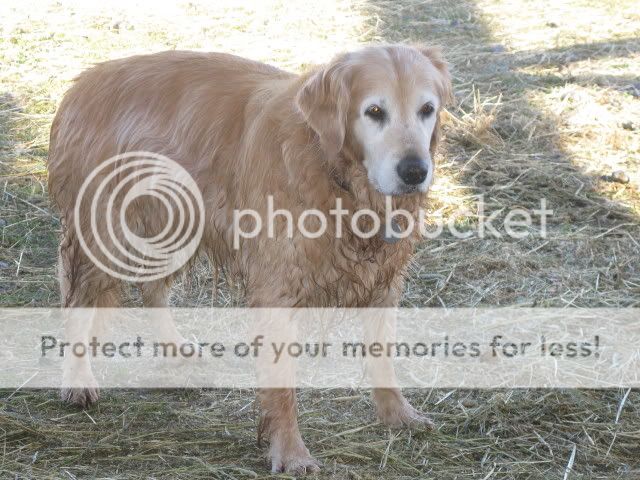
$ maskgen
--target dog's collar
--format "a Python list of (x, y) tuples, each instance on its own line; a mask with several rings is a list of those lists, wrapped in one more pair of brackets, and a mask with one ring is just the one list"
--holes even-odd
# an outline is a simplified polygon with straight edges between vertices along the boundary
[(398, 243), (401, 239), (401, 237), (397, 235), (402, 233), (402, 230), (400, 226), (393, 217), (390, 221), (391, 230), (393, 230), (393, 234), (387, 234), (386, 229), (386, 221), (385, 223), (385, 227), (381, 230), (379, 234), (381, 238), (385, 243), (390, 244), (394, 244)]
[(347, 193), (351, 194), (351, 191), (350, 186), (342, 177), (338, 175), (336, 171), (332, 172), (331, 177), (334, 182), (336, 186)]

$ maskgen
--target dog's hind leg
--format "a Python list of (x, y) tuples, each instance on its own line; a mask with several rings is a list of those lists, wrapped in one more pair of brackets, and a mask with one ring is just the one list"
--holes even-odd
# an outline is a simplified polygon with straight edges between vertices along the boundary
[[(95, 266), (82, 250), (73, 228), (73, 226), (65, 229), (59, 253), (59, 276), (61, 292), (61, 306), (65, 308), (63, 315), (65, 320), (65, 341), (71, 345), (83, 344), (87, 353), (91, 336), (97, 323), (104, 319), (105, 314), (104, 309), (120, 307), (121, 301), (121, 281), (113, 278)], [(64, 356), (61, 396), (64, 401), (84, 407), (88, 406), (98, 400), (99, 396), (98, 386), (92, 371), (89, 354), (75, 355), (70, 351)]]
[(119, 307), (120, 303), (120, 290), (115, 288), (98, 292), (91, 302), (93, 308), (89, 309), (81, 308), (75, 308), (64, 312), (65, 324), (65, 341), (72, 346), (80, 344), (84, 345), (84, 355), (76, 355), (73, 349), (67, 351), (64, 358), (61, 397), (64, 401), (86, 408), (97, 401), (99, 397), (99, 388), (93, 373), (90, 360), (89, 349), (91, 338), (96, 328), (102, 328), (101, 323), (108, 321), (109, 316), (104, 309)]
[(169, 277), (151, 282), (147, 282), (140, 285), (140, 289), (142, 293), (142, 298), (144, 307), (158, 309), (154, 319), (154, 327), (157, 327), (158, 339), (160, 341), (173, 343), (176, 345), (181, 345), (187, 342), (178, 331), (173, 320), (169, 307), (169, 294), (171, 283)]

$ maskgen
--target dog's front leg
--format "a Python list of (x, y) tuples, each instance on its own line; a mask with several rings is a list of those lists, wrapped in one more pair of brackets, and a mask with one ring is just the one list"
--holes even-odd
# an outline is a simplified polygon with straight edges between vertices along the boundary
[(282, 472), (297, 474), (319, 471), (319, 464), (310, 454), (302, 439), (298, 426), (296, 394), (295, 388), (262, 388), (258, 393), (263, 416), (259, 428), (259, 439), (263, 434), (269, 438), (269, 456), (271, 461), (273, 473)]
[[(384, 424), (394, 427), (406, 426), (433, 429), (434, 425), (430, 419), (411, 406), (404, 396), (398, 384), (392, 357), (384, 355), (376, 358), (368, 357), (365, 364), (368, 376), (374, 388), (372, 394), (378, 417)], [(375, 342), (385, 345), (389, 343), (394, 343), (396, 339), (396, 315), (392, 309), (373, 309), (374, 315), (367, 315), (365, 323), (365, 333), (366, 343), (370, 345)]]
[(258, 441), (265, 437), (269, 443), (269, 456), (273, 473), (281, 472), (300, 474), (319, 471), (319, 464), (310, 454), (303, 441), (298, 425), (298, 418), (295, 384), (296, 373), (294, 360), (284, 352), (283, 345), (289, 345), (297, 339), (296, 319), (290, 312), (265, 310), (257, 315), (255, 327), (255, 338), (260, 338), (265, 348), (257, 358), (258, 394), (262, 415), (258, 431)]

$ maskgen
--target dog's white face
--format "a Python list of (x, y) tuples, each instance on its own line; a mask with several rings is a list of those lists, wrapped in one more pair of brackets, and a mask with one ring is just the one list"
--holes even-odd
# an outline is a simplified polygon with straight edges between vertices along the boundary
[(345, 143), (356, 146), (369, 181), (373, 188), (386, 195), (402, 195), (427, 191), (435, 174), (432, 153), (436, 145), (439, 110), (450, 95), (451, 85), (448, 70), (437, 49), (411, 47), (396, 45), (371, 47), (340, 56), (308, 78), (296, 98), (297, 105), (305, 120), (318, 134), (324, 148), (333, 156), (342, 149)]
[(434, 165), (431, 154), (433, 133), (437, 127), (438, 113), (444, 101), (443, 97), (450, 87), (448, 72), (437, 51), (426, 49), (421, 50), (409, 47), (369, 48), (352, 56), (351, 61), (356, 65), (351, 85), (352, 96), (351, 119), (352, 134), (361, 149), (363, 161), (369, 181), (374, 188), (385, 195), (401, 195), (427, 191), (433, 179)]
[(368, 96), (360, 103), (353, 132), (363, 151), (364, 164), (370, 182), (375, 189), (386, 195), (398, 195), (427, 191), (433, 179), (434, 166), (429, 149), (431, 139), (434, 132), (440, 101), (437, 93), (427, 88), (421, 88), (417, 87), (406, 93), (403, 100), (391, 91), (381, 92)]

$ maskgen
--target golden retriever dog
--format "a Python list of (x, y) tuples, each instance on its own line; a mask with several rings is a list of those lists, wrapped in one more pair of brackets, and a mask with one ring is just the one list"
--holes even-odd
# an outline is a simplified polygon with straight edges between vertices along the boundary
[[(419, 237), (418, 231), (392, 242), (382, 234), (364, 237), (355, 233), (349, 220), (357, 211), (365, 208), (384, 216), (386, 198), (417, 217), (433, 177), (440, 111), (451, 94), (450, 75), (438, 49), (397, 45), (382, 45), (343, 54), (299, 76), (268, 65), (226, 54), (173, 51), (104, 62), (81, 74), (60, 105), (51, 130), (49, 161), (49, 193), (60, 212), (63, 229), (59, 260), (62, 306), (67, 307), (119, 307), (123, 281), (97, 267), (79, 244), (77, 227), (89, 226), (88, 218), (74, 219), (74, 207), (84, 180), (107, 159), (126, 152), (145, 151), (166, 155), (186, 169), (197, 184), (205, 204), (204, 232), (195, 253), (207, 256), (215, 267), (242, 277), (249, 307), (397, 307), (403, 289), (403, 274)], [(304, 444), (298, 427), (296, 397), (294, 389), (261, 389), (258, 395), (262, 413), (261, 432), (268, 441), (272, 471), (300, 472), (317, 470), (318, 465)], [(275, 208), (289, 210), (296, 219), (304, 210), (330, 211), (339, 199), (350, 214), (330, 223), (323, 235), (311, 239), (297, 231), (289, 239), (284, 218), (278, 218), (273, 236), (263, 232), (234, 246), (234, 212), (249, 208), (266, 215), (270, 195)], [(373, 388), (373, 397), (380, 420), (389, 425), (429, 424), (395, 388)], [(154, 197), (144, 197), (128, 207), (126, 217), (140, 235), (153, 236), (164, 230), (169, 219)], [(98, 387), (73, 387), (73, 376), (91, 377), (90, 366), (81, 362), (65, 369), (63, 399), (85, 407), (98, 399)], [(167, 307), (170, 284), (189, 264), (162, 279), (139, 283), (145, 307)], [(87, 230), (83, 236), (89, 244), (93, 238)], [(103, 228), (106, 219), (98, 219), (97, 228)], [(81, 334), (88, 338), (89, 326)]]

